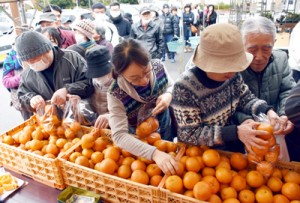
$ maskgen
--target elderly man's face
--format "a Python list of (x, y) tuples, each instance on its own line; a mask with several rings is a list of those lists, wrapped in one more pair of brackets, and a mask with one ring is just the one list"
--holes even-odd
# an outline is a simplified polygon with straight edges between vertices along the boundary
[(245, 48), (247, 52), (251, 53), (254, 57), (252, 63), (251, 62), (250, 67), (254, 72), (259, 72), (263, 71), (266, 67), (268, 63), (270, 57), (272, 53), (272, 51), (275, 41), (272, 35), (268, 34), (256, 33), (250, 33), (245, 36)]

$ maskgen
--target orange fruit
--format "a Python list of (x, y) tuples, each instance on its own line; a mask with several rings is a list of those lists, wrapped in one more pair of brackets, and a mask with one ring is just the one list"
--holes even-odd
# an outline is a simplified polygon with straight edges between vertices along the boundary
[(230, 186), (234, 188), (235, 190), (239, 192), (240, 191), (246, 189), (246, 184), (247, 186), (246, 180), (245, 178), (239, 175), (235, 175), (235, 177), (234, 175), (230, 184)]
[(134, 171), (133, 171), (131, 175), (131, 179), (132, 181), (147, 185), (149, 182), (149, 177), (147, 173), (145, 171), (141, 170), (136, 170)]
[(146, 164), (140, 160), (134, 160), (131, 165), (131, 170), (133, 171), (137, 170), (141, 170), (145, 171), (146, 169)]
[(168, 147), (168, 143), (166, 141), (162, 140), (159, 140), (155, 141), (153, 145), (159, 150), (165, 152), (167, 152)]
[(251, 187), (257, 188), (263, 185), (264, 183), (264, 178), (262, 174), (260, 172), (256, 171), (250, 171), (249, 173), (248, 171), (246, 178), (247, 184)]
[(203, 200), (203, 201), (207, 200), (211, 197), (212, 193), (211, 194), (211, 189), (208, 183), (203, 181), (201, 181), (197, 183), (196, 184), (193, 189), (193, 193), (195, 198), (199, 200)]
[(157, 187), (160, 183), (163, 177), (160, 175), (155, 175), (151, 177), (150, 180), (150, 185), (155, 186)]
[(137, 134), (140, 138), (144, 138), (150, 135), (153, 131), (151, 123), (150, 123), (146, 121), (142, 122), (136, 129), (136, 136)]
[(176, 152), (177, 150), (177, 144), (173, 142), (167, 142), (167, 152)]
[(259, 148), (252, 146), (252, 149), (254, 153), (258, 156), (264, 156), (269, 150), (268, 146), (261, 146), (264, 148)]
[(290, 201), (295, 200), (300, 200), (300, 188), (299, 184), (298, 184), (294, 182), (287, 182), (289, 183), (284, 183), (281, 190), (281, 193), (289, 199)]
[(68, 141), (64, 138), (58, 138), (56, 141), (56, 146), (62, 149), (67, 142)]
[(185, 165), (183, 163), (179, 162), (178, 163), (178, 169), (176, 171), (176, 175), (180, 176), (181, 178), (185, 172)]
[(189, 156), (183, 156), (180, 158), (180, 162), (184, 164), (185, 165), (186, 165), (186, 161), (188, 157)]
[(271, 151), (267, 152), (264, 158), (266, 159), (264, 160), (270, 163), (275, 164), (278, 160), (278, 158), (279, 154), (275, 151)]
[(254, 203), (255, 201), (255, 194), (250, 190), (247, 189), (240, 191), (238, 196), (238, 200), (239, 199), (241, 203)]
[(230, 159), (226, 156), (225, 155), (221, 155), (221, 157), (220, 161), (224, 161), (230, 163)]
[(216, 194), (212, 194), (211, 196), (207, 201), (211, 203), (222, 203), (222, 202), (221, 198), (217, 195)]
[(146, 171), (150, 178), (151, 177), (155, 175), (161, 175), (162, 173), (161, 169), (159, 168), (157, 164), (150, 164), (146, 167)]
[(183, 190), (183, 181), (179, 176), (175, 175), (173, 175), (169, 176), (166, 180), (165, 185), (167, 190), (172, 191), (170, 192), (181, 193)]
[(195, 184), (200, 181), (201, 177), (198, 173), (191, 171), (189, 171), (185, 173), (183, 179), (183, 184), (186, 189), (191, 190), (192, 190)]
[(110, 158), (117, 162), (120, 157), (120, 152), (116, 147), (110, 146), (112, 147), (108, 147), (103, 153), (104, 153), (104, 158)]
[(268, 132), (270, 134), (262, 135), (256, 135), (260, 138), (266, 140), (271, 138), (273, 134), (273, 128), (270, 124), (266, 123), (261, 123), (257, 128), (257, 130), (260, 130)]
[(248, 172), (248, 170), (246, 169), (244, 170), (242, 170), (238, 172), (238, 176), (239, 175), (244, 178), (246, 178), (246, 176)]
[(274, 177), (279, 177), (277, 178), (282, 179), (282, 177), (283, 177), (280, 169), (276, 168), (275, 167), (271, 176)]
[(289, 203), (300, 203), (300, 200), (294, 200)]
[(270, 177), (267, 182), (267, 186), (271, 189), (272, 192), (280, 192), (283, 184), (281, 180), (277, 177)]
[(226, 168), (218, 168), (216, 171), (216, 176), (217, 180), (221, 183), (225, 183), (226, 184), (231, 182), (232, 178), (232, 176), (231, 171)]
[(184, 192), (184, 195), (190, 197), (194, 198), (193, 191), (192, 190), (188, 190)]
[(136, 160), (132, 157), (125, 157), (122, 162), (122, 163), (120, 164), (125, 165), (131, 166), (132, 162)]
[(152, 117), (150, 117), (145, 121), (149, 123), (150, 123), (151, 127), (152, 125), (152, 130), (153, 132), (157, 130), (159, 127), (159, 122), (156, 118)]
[(76, 134), (76, 132), (75, 132), (69, 128), (66, 128), (64, 133), (66, 138), (71, 139), (75, 138)]
[(97, 163), (94, 168), (94, 169), (104, 173), (111, 174), (113, 174), (117, 168), (117, 165), (115, 161), (109, 158), (104, 159), (102, 162)]
[(161, 135), (159, 134), (160, 133), (155, 132), (151, 133), (149, 136), (148, 135), (146, 139), (149, 144), (152, 145), (158, 140), (161, 140)]
[(290, 203), (290, 200), (289, 202), (288, 198), (281, 194), (276, 194), (273, 198), (273, 203)]
[(222, 202), (225, 203), (240, 203), (240, 201), (235, 198), (231, 198), (227, 199), (224, 201)]
[(248, 161), (251, 163), (255, 163), (256, 164), (262, 161), (263, 159), (263, 157), (261, 156), (255, 155), (257, 154), (248, 153), (247, 156)]
[(49, 153), (55, 155), (53, 156), (57, 156), (59, 152), (59, 149), (55, 144), (49, 143), (46, 148), (46, 153)]
[(39, 150), (35, 150), (37, 151), (33, 151), (33, 153), (38, 155), (43, 156), (45, 154)]
[(32, 139), (41, 140), (43, 140), (44, 136), (42, 132), (42, 129), (41, 128), (37, 128), (35, 131), (33, 131), (31, 135), (32, 135)]
[(75, 121), (70, 124), (70, 128), (73, 132), (77, 133), (80, 129), (81, 131), (81, 126), (79, 122)]
[(129, 152), (123, 149), (122, 148), (121, 153), (123, 156), (124, 157), (132, 157), (133, 155)]
[(231, 198), (237, 198), (237, 191), (232, 187), (227, 187), (222, 189), (220, 195), (221, 193), (221, 197), (223, 201), (224, 200)]
[(300, 174), (294, 171), (288, 171), (284, 176), (284, 181), (287, 182), (293, 182), (299, 184), (300, 184)]
[(58, 126), (56, 130), (56, 133), (58, 137), (62, 137), (65, 136), (65, 130), (63, 126)]
[(49, 154), (44, 154), (44, 157), (54, 159), (57, 157), (52, 154), (47, 153)]
[(146, 165), (149, 164), (151, 164), (155, 162), (153, 160), (149, 160), (143, 157), (138, 157), (138, 160), (140, 160), (146, 164)]
[(42, 149), (43, 147), (44, 146), (42, 141), (40, 140), (31, 140), (30, 143), (30, 147), (32, 151), (33, 149), (33, 151)]
[(76, 158), (75, 163), (76, 164), (87, 167), (91, 166), (90, 165), (88, 158), (84, 156), (80, 156)]
[(130, 177), (131, 177), (131, 173), (132, 173), (130, 166), (126, 165), (122, 165), (118, 168), (118, 172), (117, 172), (119, 177), (126, 179)]
[(274, 167), (273, 166), (271, 163), (265, 161), (261, 161), (263, 162), (258, 163), (256, 167), (256, 170), (260, 172), (260, 173), (266, 177), (270, 177), (272, 175)]
[(64, 151), (66, 151), (72, 147), (73, 145), (74, 144), (70, 142), (68, 142), (65, 144), (64, 145), (63, 147)]
[(186, 163), (185, 167), (187, 171), (190, 171), (199, 172), (201, 168), (202, 167), (200, 163), (196, 157), (188, 157), (186, 161)]
[(204, 152), (202, 156), (203, 161), (206, 166), (210, 167), (214, 167), (218, 165), (220, 161), (220, 155), (217, 151), (212, 149), (209, 149), (205, 151)]
[(4, 143), (9, 145), (13, 145), (15, 141), (12, 136), (6, 135), (5, 135), (3, 139), (3, 141)]
[(98, 137), (95, 141), (93, 146), (93, 150), (96, 151), (102, 152), (107, 146), (109, 144), (109, 140), (106, 138), (102, 137)]
[(91, 154), (91, 158), (90, 158), (93, 164), (96, 164), (100, 162), (104, 159), (104, 156), (102, 152), (100, 152), (96, 151), (98, 152), (94, 152)]
[(186, 153), (186, 156), (194, 157), (196, 156), (200, 156), (202, 155), (202, 151), (199, 147), (195, 146), (189, 146), (186, 150), (185, 155)]
[(32, 125), (27, 125), (29, 126), (25, 126), (23, 130), (23, 132), (31, 134), (35, 129), (36, 128)]
[(268, 147), (270, 148), (276, 145), (276, 139), (274, 135), (273, 134), (271, 138), (267, 140), (268, 142)]
[(202, 175), (203, 177), (206, 176), (210, 176), (208, 175), (215, 176), (215, 172), (216, 172), (214, 168), (206, 167), (205, 166), (202, 170)]
[(74, 163), (75, 163), (75, 161), (77, 157), (82, 156), (82, 154), (78, 152), (74, 152), (70, 155), (69, 160)]
[(24, 132), (20, 134), (19, 137), (19, 141), (21, 144), (25, 144), (29, 141), (31, 140), (31, 133), (25, 132)]
[(81, 141), (82, 141), (81, 145), (83, 149), (86, 148), (88, 149), (93, 147), (95, 140), (94, 136), (91, 134), (86, 134), (82, 136)]
[(206, 176), (202, 178), (202, 181), (206, 182), (210, 185), (211, 191), (212, 194), (216, 194), (220, 189), (220, 184), (217, 179), (213, 176)]
[(231, 166), (229, 162), (225, 161), (220, 161), (219, 164), (215, 167), (216, 171), (218, 168), (228, 168), (226, 169), (231, 170)]
[(272, 192), (269, 188), (265, 186), (260, 186), (262, 187), (258, 188), (255, 194), (255, 196), (257, 203), (272, 203), (273, 201), (273, 196)]
[(232, 167), (238, 170), (242, 170), (246, 168), (248, 164), (247, 158), (241, 153), (233, 153), (230, 158), (230, 163)]

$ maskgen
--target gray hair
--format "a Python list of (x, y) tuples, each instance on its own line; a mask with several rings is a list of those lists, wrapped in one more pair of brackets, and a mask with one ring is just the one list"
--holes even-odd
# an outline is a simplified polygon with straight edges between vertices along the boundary
[(96, 27), (95, 25), (95, 30), (97, 34), (98, 34), (103, 38), (101, 39), (105, 39), (106, 27), (101, 25), (97, 25)]
[(243, 39), (244, 43), (245, 42), (245, 38), (247, 34), (251, 33), (255, 34), (259, 33), (272, 35), (274, 41), (276, 38), (276, 28), (274, 22), (273, 22), (269, 19), (265, 17), (259, 16), (255, 17), (249, 18), (248, 19), (244, 21), (241, 27), (241, 31)]

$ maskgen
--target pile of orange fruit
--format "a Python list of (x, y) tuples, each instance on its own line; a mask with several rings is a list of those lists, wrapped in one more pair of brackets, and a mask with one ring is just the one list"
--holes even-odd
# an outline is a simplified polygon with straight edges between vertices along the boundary
[(47, 124), (33, 125), (29, 125), (25, 126), (23, 130), (13, 135), (6, 135), (2, 138), (2, 142), (6, 144), (11, 145), (29, 151), (38, 155), (44, 156), (50, 158), (55, 158), (61, 153), (65, 152), (77, 142), (80, 141), (80, 138), (83, 134), (80, 123), (75, 121), (67, 128), (61, 126), (61, 122), (57, 119), (53, 119), (54, 123), (47, 122)]
[[(135, 156), (130, 153), (129, 152), (114, 145), (109, 138), (102, 136), (96, 136), (91, 133), (82, 136), (81, 141), (81, 145), (66, 157), (68, 161), (72, 162), (76, 164), (100, 171), (101, 172), (119, 177), (143, 184), (155, 186), (158, 186), (162, 179), (164, 175), (159, 167), (152, 160), (148, 160), (144, 158)], [(157, 132), (153, 137), (149, 138), (149, 144), (157, 143), (161, 150), (174, 156), (176, 156), (179, 149), (179, 147), (177, 144), (170, 142), (161, 140), (160, 136)], [(148, 143), (147, 139), (143, 141)]]
[(280, 152), (280, 146), (276, 143), (276, 139), (274, 135), (273, 134), (273, 127), (269, 124), (265, 123), (261, 123), (257, 128), (257, 130), (262, 130), (268, 132), (268, 134), (263, 136), (257, 136), (260, 138), (266, 141), (267, 141), (267, 145), (261, 147), (264, 147), (261, 149), (255, 147), (251, 147), (254, 153), (247, 153), (247, 157), (249, 161), (250, 162), (256, 164), (256, 170), (260, 171), (263, 175), (267, 177), (271, 176), (272, 172), (273, 172), (274, 166), (278, 160), (278, 159)]
[(188, 146), (184, 155), (180, 158), (179, 169), (176, 175), (171, 175), (166, 179), (165, 186), (169, 191), (181, 194), (201, 200), (216, 203), (222, 202), (229, 203), (252, 203), (256, 202), (261, 203), (284, 203), (289, 202), (296, 203), (300, 203), (300, 173), (284, 169), (274, 168), (270, 177), (265, 176), (255, 168), (251, 168), (249, 164), (246, 156), (240, 153), (224, 154), (220, 154), (219, 151), (206, 147)]

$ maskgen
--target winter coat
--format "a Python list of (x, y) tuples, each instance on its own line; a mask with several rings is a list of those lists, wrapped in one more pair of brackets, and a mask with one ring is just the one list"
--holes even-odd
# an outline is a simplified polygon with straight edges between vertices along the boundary
[(61, 48), (65, 49), (71, 45), (76, 44), (76, 41), (74, 32), (69, 30), (65, 30), (58, 28), (58, 30), (62, 39), (62, 43)]
[(192, 25), (194, 21), (194, 14), (191, 12), (188, 13), (184, 12), (182, 18), (183, 16), (183, 22), (184, 26), (186, 26), (190, 27), (191, 23)]
[(91, 80), (85, 77), (85, 72), (87, 68), (85, 60), (77, 53), (73, 51), (69, 50), (62, 50), (56, 47), (52, 49), (54, 54), (53, 81), (54, 85), (54, 89), (51, 88), (46, 79), (44, 75), (40, 72), (36, 72), (29, 68), (25, 70), (22, 74), (20, 85), (18, 91), (18, 95), (23, 109), (33, 112), (35, 110), (31, 108), (30, 103), (31, 98), (37, 95), (42, 96), (44, 100), (50, 100), (52, 97), (55, 91), (64, 87), (67, 89), (68, 94), (78, 95), (83, 99), (89, 97), (93, 93), (94, 89), (93, 85)]
[(274, 50), (267, 66), (261, 73), (257, 73), (253, 71), (250, 67), (243, 71), (241, 74), (245, 82), (253, 94), (260, 99), (265, 100), (268, 104), (272, 106), (278, 115), (285, 115), (285, 104), (289, 94), (290, 94), (291, 89), (295, 86), (295, 82), (292, 76), (292, 72), (288, 64), (288, 59), (286, 53), (282, 51), (278, 50)]
[(161, 16), (162, 21), (163, 19), (164, 25), (163, 35), (175, 35), (179, 36), (179, 25), (176, 21), (175, 17), (170, 13), (169, 12), (166, 14), (163, 13)]
[(151, 20), (147, 27), (145, 31), (140, 21), (134, 24), (133, 23), (132, 29), (130, 35), (131, 38), (139, 40), (147, 47), (147, 49), (151, 55), (152, 60), (153, 59), (160, 59), (162, 56), (162, 51), (164, 48), (164, 44), (162, 32), (161, 28), (156, 24), (153, 22)]
[(110, 19), (112, 22), (116, 27), (118, 31), (119, 36), (126, 38), (128, 38), (128, 37), (130, 33), (131, 27), (131, 23), (127, 20), (122, 17), (122, 15), (117, 16), (119, 17), (114, 18), (111, 16), (110, 15)]

